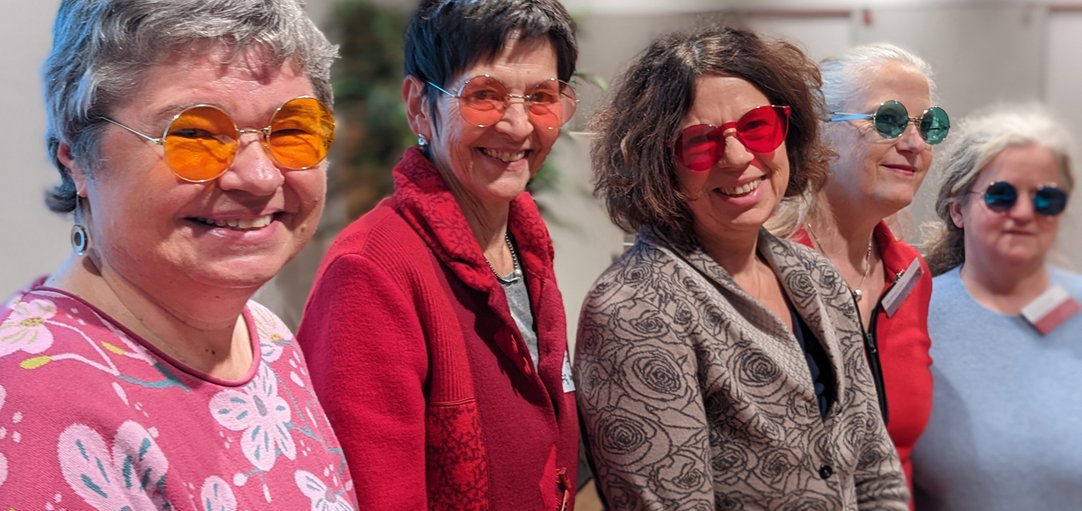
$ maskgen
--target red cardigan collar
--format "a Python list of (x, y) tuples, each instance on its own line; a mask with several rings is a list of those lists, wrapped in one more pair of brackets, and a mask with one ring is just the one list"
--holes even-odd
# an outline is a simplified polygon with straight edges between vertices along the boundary
[[(438, 170), (417, 148), (408, 148), (393, 171), (395, 188), (394, 207), (442, 261), (469, 287), (482, 291), (488, 291), (499, 285), (484, 259), (482, 249), (473, 234), (458, 203)], [(533, 198), (524, 191), (511, 202), (509, 210), (509, 229), (515, 241), (521, 267), (528, 277), (539, 277), (553, 279), (553, 250), (551, 240)]]

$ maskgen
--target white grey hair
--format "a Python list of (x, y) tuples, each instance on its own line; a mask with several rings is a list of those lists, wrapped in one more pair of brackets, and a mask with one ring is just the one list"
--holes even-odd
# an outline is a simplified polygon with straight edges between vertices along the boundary
[(849, 111), (849, 102), (864, 96), (867, 91), (868, 75), (875, 72), (876, 68), (888, 62), (896, 62), (910, 67), (925, 77), (928, 83), (934, 105), (936, 98), (936, 87), (932, 70), (928, 63), (910, 51), (889, 43), (875, 43), (855, 47), (838, 56), (825, 59), (820, 63), (823, 81), (822, 90), (828, 111)]

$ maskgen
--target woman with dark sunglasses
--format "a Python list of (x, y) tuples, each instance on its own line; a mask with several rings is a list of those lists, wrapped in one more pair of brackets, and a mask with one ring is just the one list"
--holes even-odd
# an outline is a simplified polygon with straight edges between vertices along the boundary
[(879, 414), (875, 390), (864, 354), (862, 330), (850, 292), (829, 261), (803, 246), (775, 238), (762, 227), (784, 198), (819, 188), (830, 152), (818, 138), (824, 108), (816, 92), (821, 82), (816, 65), (791, 43), (764, 39), (744, 30), (712, 26), (660, 37), (641, 53), (621, 78), (594, 121), (597, 136), (592, 153), (598, 190), (617, 226), (638, 234), (635, 244), (601, 275), (586, 298), (578, 331), (576, 369), (580, 408), (601, 494), (612, 509), (906, 509), (908, 494), (898, 459)]
[(780, 214), (770, 223), (772, 231), (814, 248), (832, 260), (848, 286), (858, 309), (883, 418), (907, 475), (907, 482), (912, 480), (909, 454), (923, 430), (931, 410), (932, 384), (927, 327), (928, 304), (931, 292), (931, 275), (917, 250), (896, 236), (890, 226), (893, 216), (912, 202), (932, 163), (932, 147), (945, 139), (951, 126), (948, 115), (934, 103), (935, 84), (930, 66), (918, 56), (891, 44), (871, 44), (857, 47), (821, 63), (824, 99), (830, 112), (824, 123), (824, 139), (836, 154), (830, 163), (830, 175), (823, 189), (784, 205)]
[(573, 508), (578, 450), (578, 426), (562, 299), (555, 280), (552, 241), (526, 185), (539, 169), (577, 104), (569, 81), (575, 68), (577, 48), (573, 21), (557, 0), (424, 0), (413, 14), (405, 35), (405, 74), (401, 91), (409, 124), (418, 139), (393, 170), (395, 192), (341, 233), (325, 255), (297, 334), (311, 364), (312, 380), (341, 439), (360, 497), (374, 510), (472, 509), (553, 511)]
[(1082, 499), (1082, 440), (1078, 439), (1082, 426), (1082, 351), (1078, 342), (1082, 339), (1082, 276), (1056, 268), (1048, 261), (1074, 181), (1072, 163), (1075, 147), (1068, 132), (1038, 104), (1001, 105), (968, 118), (952, 136), (951, 144), (941, 155), (943, 182), (935, 204), (942, 228), (929, 244), (928, 262), (935, 276), (929, 317), (935, 384), (932, 417), (913, 454), (915, 495), (919, 509), (1044, 510), (1077, 509)]
[(302, 352), (282, 320), (250, 298), (310, 241), (324, 208), (327, 151), (334, 137), (330, 69), (337, 52), (294, 0), (63, 0), (55, 19), (52, 48), (43, 69), (48, 121), (47, 148), (61, 179), (46, 197), (50, 210), (72, 214), (71, 255), (59, 268), (9, 299), (0, 311), (0, 477), (0, 509), (130, 510), (319, 509), (343, 511), (358, 509), (345, 457), (307, 376)]

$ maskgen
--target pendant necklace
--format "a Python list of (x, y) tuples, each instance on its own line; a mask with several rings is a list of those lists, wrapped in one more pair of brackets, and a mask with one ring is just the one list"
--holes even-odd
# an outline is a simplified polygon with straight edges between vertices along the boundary
[[(864, 257), (864, 266), (858, 286), (855, 289), (847, 284), (850, 292), (854, 299), (859, 303), (863, 297), (863, 293), (862, 289), (873, 265), (871, 260), (874, 236), (869, 238), (868, 243)], [(820, 253), (824, 253), (822, 245), (814, 234), (809, 224), (805, 226), (806, 231)]]
[(521, 279), (522, 273), (517, 255), (512, 242), (511, 241), (509, 231), (504, 237), (506, 245), (510, 252), (513, 264), (513, 271), (506, 276), (501, 276), (487, 257), (485, 259), (491, 271), (501, 284), (512, 284)]

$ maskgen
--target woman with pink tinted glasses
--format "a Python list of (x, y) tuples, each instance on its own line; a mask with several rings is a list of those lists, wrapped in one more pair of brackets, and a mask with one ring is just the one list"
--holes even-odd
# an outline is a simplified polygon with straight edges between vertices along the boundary
[(879, 415), (874, 387), (864, 355), (860, 322), (849, 291), (829, 261), (806, 248), (774, 237), (762, 228), (783, 199), (821, 186), (829, 153), (818, 138), (823, 111), (817, 67), (796, 46), (737, 29), (713, 26), (659, 37), (642, 52), (616, 84), (611, 97), (593, 122), (597, 133), (593, 154), (597, 190), (616, 225), (639, 234), (634, 245), (598, 278), (584, 304), (577, 339), (576, 377), (580, 407), (600, 491), (611, 508), (629, 509), (905, 509), (908, 495), (898, 459)]
[(415, 11), (405, 34), (405, 76), (401, 88), (408, 123), (418, 139), (393, 169), (395, 192), (343, 231), (326, 254), (307, 303), (298, 336), (311, 364), (313, 382), (341, 439), (362, 500), (379, 510), (569, 510), (573, 507), (578, 451), (578, 427), (562, 299), (555, 279), (552, 242), (532, 197), (525, 190), (576, 108), (575, 92), (568, 83), (575, 69), (577, 50), (573, 21), (557, 0), (426, 0)]

